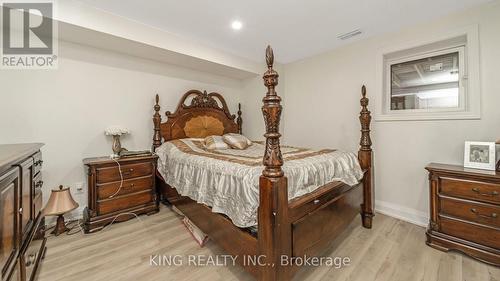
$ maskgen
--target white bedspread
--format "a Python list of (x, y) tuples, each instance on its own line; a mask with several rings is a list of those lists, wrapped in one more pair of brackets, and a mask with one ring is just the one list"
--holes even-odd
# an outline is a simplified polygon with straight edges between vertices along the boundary
[[(168, 184), (173, 187), (182, 195), (212, 207), (213, 212), (222, 213), (229, 217), (237, 227), (250, 227), (257, 225), (257, 210), (259, 203), (259, 178), (263, 171), (262, 159), (264, 152), (264, 144), (256, 143), (244, 150), (208, 150), (204, 148), (200, 139), (184, 139), (165, 142), (156, 151), (159, 157), (158, 170)], [(282, 152), (284, 160), (283, 169), (288, 180), (288, 196), (289, 200), (313, 191), (324, 184), (334, 181), (341, 181), (349, 185), (356, 185), (363, 176), (356, 154), (333, 150), (314, 150), (282, 146)]]

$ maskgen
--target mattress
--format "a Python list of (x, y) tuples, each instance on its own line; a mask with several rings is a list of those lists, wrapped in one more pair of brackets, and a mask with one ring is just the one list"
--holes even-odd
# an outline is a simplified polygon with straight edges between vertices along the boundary
[[(242, 228), (251, 227), (257, 225), (257, 211), (259, 203), (259, 178), (264, 168), (262, 161), (265, 147), (263, 143), (255, 142), (248, 148), (244, 150), (231, 149), (221, 150), (209, 150), (204, 147), (202, 139), (179, 139), (163, 143), (156, 151), (159, 157), (158, 170), (168, 184), (176, 189), (179, 194), (186, 196), (197, 202), (210, 206), (213, 212), (224, 214), (232, 220), (233, 224)], [(340, 181), (352, 186), (358, 184), (363, 175), (356, 154), (330, 149), (317, 150), (287, 146), (281, 146), (284, 162), (283, 169), (288, 181), (288, 196), (290, 200), (311, 192), (332, 181)]]

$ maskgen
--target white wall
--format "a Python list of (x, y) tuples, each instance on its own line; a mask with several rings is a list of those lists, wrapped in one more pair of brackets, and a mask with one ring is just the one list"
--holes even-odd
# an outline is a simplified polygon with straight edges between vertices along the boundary
[[(430, 33), (464, 27), (471, 24), (479, 24), (480, 32), (480, 40), (482, 104), (482, 120), (374, 122), (372, 132), (375, 154), (375, 168), (377, 209), (419, 224), (426, 224), (428, 213), (428, 189), (427, 174), (423, 167), (430, 162), (439, 162), (457, 164), (463, 163), (463, 147), (466, 140), (495, 141), (500, 135), (500, 83), (498, 83), (498, 68), (500, 64), (500, 1), (496, 2), (396, 33), (371, 38), (285, 66), (285, 141), (297, 145), (321, 147), (335, 147), (357, 152), (359, 139), (359, 123), (358, 119), (360, 91), (361, 85), (366, 84), (369, 98), (375, 100), (376, 95), (381, 95), (381, 90), (376, 88), (376, 62), (379, 51), (393, 44), (417, 41)], [(279, 50), (275, 50), (275, 54), (279, 54)]]
[(104, 135), (104, 129), (110, 125), (122, 125), (131, 129), (131, 135), (124, 137), (122, 143), (125, 148), (138, 150), (149, 149), (152, 143), (152, 119), (155, 93), (160, 94), (162, 112), (175, 109), (182, 94), (191, 89), (218, 91), (224, 95), (232, 112), (236, 113), (237, 105), (242, 93), (242, 85), (240, 80), (234, 80), (173, 66), (64, 42), (59, 43), (59, 68), (55, 70), (0, 70), (0, 83), (2, 87), (0, 94), (0, 143), (35, 142), (46, 143), (42, 150), (44, 159), (43, 177), (44, 183), (44, 200), (48, 199), (51, 190), (61, 184), (74, 187), (75, 183), (84, 182), (85, 194), (72, 193), (82, 208), (87, 205), (85, 177), (82, 158), (89, 157), (111, 154), (111, 138)]

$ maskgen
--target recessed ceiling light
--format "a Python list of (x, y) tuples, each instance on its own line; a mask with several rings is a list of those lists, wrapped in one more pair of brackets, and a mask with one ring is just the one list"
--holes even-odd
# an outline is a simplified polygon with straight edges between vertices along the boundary
[(240, 30), (243, 26), (242, 22), (237, 20), (236, 20), (232, 22), (231, 25), (232, 29), (235, 30)]

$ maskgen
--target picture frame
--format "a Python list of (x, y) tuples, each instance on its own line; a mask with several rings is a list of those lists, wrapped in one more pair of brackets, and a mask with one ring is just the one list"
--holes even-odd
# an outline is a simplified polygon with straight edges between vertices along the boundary
[(464, 151), (464, 167), (469, 168), (489, 170), (496, 171), (496, 146), (495, 142), (484, 142), (470, 141), (466, 141)]

